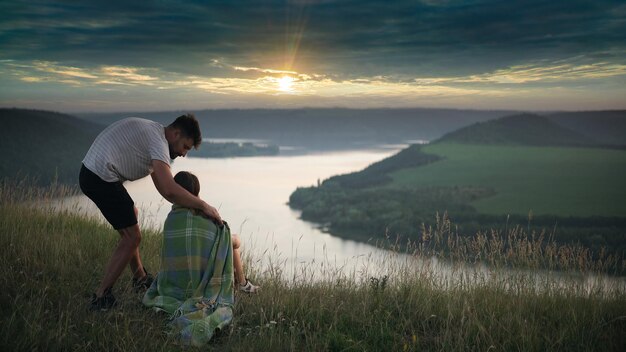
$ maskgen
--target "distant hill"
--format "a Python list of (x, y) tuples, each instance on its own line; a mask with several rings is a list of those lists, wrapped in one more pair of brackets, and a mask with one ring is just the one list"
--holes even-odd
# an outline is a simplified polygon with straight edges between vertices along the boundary
[[(272, 144), (297, 146), (313, 149), (347, 149), (385, 143), (395, 144), (418, 140), (432, 141), (446, 133), (476, 122), (493, 119), (513, 113), (509, 111), (438, 109), (390, 109), (301, 108), (303, 109), (234, 109), (190, 111), (199, 119), (204, 138), (260, 139)], [(81, 118), (105, 124), (130, 116), (144, 117), (166, 125), (185, 112), (179, 111), (164, 112), (104, 113), (76, 114)]]
[(595, 140), (600, 144), (610, 146), (626, 146), (626, 110), (615, 110), (613, 111), (595, 111), (573, 112), (562, 112), (545, 115), (547, 118), (556, 123), (573, 131)]
[[(131, 116), (143, 117), (157, 121), (165, 125), (183, 113), (194, 112), (200, 121), (204, 138), (263, 139), (275, 144), (300, 146), (316, 149), (347, 148), (379, 143), (400, 143), (417, 140), (433, 141), (448, 133), (469, 125), (519, 113), (515, 111), (505, 110), (471, 110), (449, 109), (407, 108), (352, 109), (336, 108), (302, 108), (298, 109), (228, 109), (183, 111), (100, 113), (82, 113), (74, 115), (88, 120), (106, 125), (123, 118)], [(621, 146), (626, 145), (626, 110), (610, 111), (556, 112), (538, 114), (563, 127), (578, 133), (602, 145)]]
[(449, 133), (438, 139), (436, 143), (449, 143), (495, 145), (553, 146), (589, 146), (598, 144), (598, 142), (589, 137), (568, 129), (552, 121), (547, 117), (528, 113), (508, 116), (493, 120), (474, 124)]
[(0, 119), (2, 126), (0, 130), (0, 151), (3, 157), (3, 161), (0, 165), (0, 179), (26, 176), (36, 178), (39, 184), (44, 185), (50, 183), (56, 176), (61, 183), (76, 184), (81, 161), (95, 137), (105, 126), (60, 113), (36, 110), (14, 109), (0, 109)]

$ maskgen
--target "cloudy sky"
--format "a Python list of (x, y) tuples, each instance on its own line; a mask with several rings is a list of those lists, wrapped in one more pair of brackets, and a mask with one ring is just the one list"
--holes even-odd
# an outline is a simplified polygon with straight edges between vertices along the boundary
[(626, 109), (626, 1), (598, 0), (488, 0), (354, 1), (350, 0), (234, 1), (131, 1), (127, 0), (79, 1), (4, 0), (0, 4), (0, 106), (40, 108), (66, 112), (89, 111), (143, 111), (211, 108), (370, 107), (437, 107), (539, 110)]

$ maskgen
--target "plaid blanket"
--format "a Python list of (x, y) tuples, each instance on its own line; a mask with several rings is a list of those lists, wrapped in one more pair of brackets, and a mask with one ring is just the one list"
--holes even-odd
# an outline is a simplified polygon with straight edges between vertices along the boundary
[(181, 341), (184, 345), (202, 346), (210, 340), (216, 329), (220, 329), (232, 322), (234, 298), (234, 282), (231, 235), (227, 224), (219, 228), (211, 221), (186, 208), (174, 205), (164, 224), (164, 232), (161, 269), (152, 285), (145, 294), (142, 301), (144, 305), (172, 314), (168, 325), (172, 333), (180, 335)]

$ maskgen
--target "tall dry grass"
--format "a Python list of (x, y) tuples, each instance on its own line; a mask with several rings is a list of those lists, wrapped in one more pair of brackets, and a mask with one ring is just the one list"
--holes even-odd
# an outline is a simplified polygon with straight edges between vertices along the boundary
[[(412, 245), (408, 254), (390, 250), (387, 258), (366, 260), (358, 270), (348, 273), (327, 263), (322, 275), (315, 274), (318, 263), (303, 263), (295, 267), (292, 278), (284, 277), (285, 262), (276, 257), (268, 267), (258, 267), (259, 258), (246, 257), (248, 275), (263, 286), (262, 293), (254, 296), (238, 295), (233, 324), (217, 336), (206, 350), (413, 351), (523, 350), (530, 351), (621, 351), (626, 344), (626, 296), (624, 278), (619, 276), (606, 277), (603, 273), (623, 271), (624, 261), (610, 256), (594, 258), (583, 247), (555, 245), (540, 234), (528, 234), (518, 227), (504, 233), (481, 233), (471, 237), (459, 237), (445, 215), (435, 227), (423, 229), (423, 241)], [(122, 305), (108, 313), (93, 313), (86, 310), (89, 297), (101, 278), (103, 268), (119, 236), (108, 226), (70, 211), (53, 210), (44, 205), (58, 197), (74, 194), (75, 190), (59, 187), (40, 189), (5, 181), (0, 186), (0, 276), (0, 350), (106, 350), (143, 351), (181, 350), (175, 338), (165, 335), (166, 317), (141, 307), (140, 296), (133, 292), (128, 271), (118, 282), (114, 291)], [(149, 230), (144, 233), (141, 250), (146, 266), (158, 269), (161, 241), (159, 232)]]

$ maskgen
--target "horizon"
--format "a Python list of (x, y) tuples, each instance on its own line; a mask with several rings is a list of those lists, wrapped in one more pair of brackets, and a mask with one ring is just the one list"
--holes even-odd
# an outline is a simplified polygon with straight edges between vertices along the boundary
[(373, 1), (308, 0), (237, 3), (208, 2), (200, 4), (190, 1), (143, 3), (98, 1), (87, 4), (44, 0), (34, 4), (22, 0), (0, 3), (0, 106), (79, 113), (105, 113), (240, 109), (414, 109), (511, 110), (532, 112), (626, 110), (626, 4), (617, 0), (583, 1), (555, 1), (527, 0), (508, 3), (495, 0), (470, 0), (453, 2), (446, 0), (398, 1), (388, 5)]
[[(99, 114), (104, 115), (127, 114), (136, 114), (171, 113), (175, 114), (184, 113), (195, 113), (207, 111), (266, 111), (313, 110), (350, 110), (357, 111), (361, 110), (365, 111), (382, 110), (431, 110), (468, 111), (479, 112), (483, 111), (492, 112), (499, 112), (515, 114), (544, 114), (567, 113), (606, 112), (626, 112), (626, 108), (620, 109), (566, 110), (562, 109), (548, 110), (530, 110), (498, 109), (486, 109), (434, 107), (371, 107), (365, 108), (335, 107), (312, 107), (308, 106), (298, 107), (282, 107), (258, 108), (254, 107), (242, 108), (234, 107), (230, 108), (209, 108), (187, 109), (140, 110), (128, 111), (121, 110), (119, 111), (68, 111), (15, 106), (0, 106), (0, 109), (30, 110), (57, 113), (71, 115), (84, 115)], [(504, 114), (502, 117), (508, 116)]]

